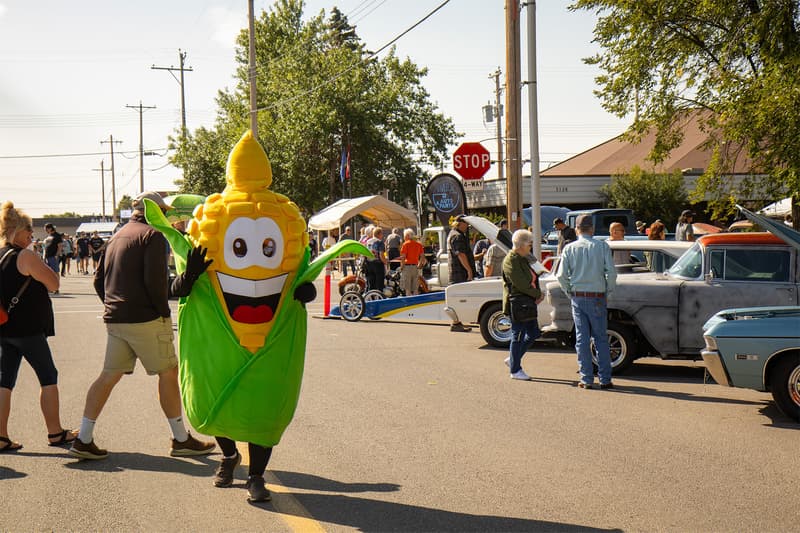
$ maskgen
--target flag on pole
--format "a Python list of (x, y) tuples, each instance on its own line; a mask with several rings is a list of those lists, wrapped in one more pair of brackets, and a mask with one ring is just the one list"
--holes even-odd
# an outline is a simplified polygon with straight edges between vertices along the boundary
[(348, 144), (347, 151), (346, 163), (345, 174), (345, 179), (348, 180), (351, 178), (351, 171), (350, 173), (351, 165), (350, 147)]
[(348, 166), (346, 149), (343, 147), (342, 149), (340, 165), (340, 180), (343, 184), (348, 174)]

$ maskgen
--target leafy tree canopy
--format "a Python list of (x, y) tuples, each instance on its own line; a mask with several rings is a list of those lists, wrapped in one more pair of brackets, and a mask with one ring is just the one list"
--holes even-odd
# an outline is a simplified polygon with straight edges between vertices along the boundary
[(602, 187), (601, 193), (609, 207), (627, 208), (632, 209), (639, 220), (645, 221), (649, 225), (659, 218), (669, 229), (677, 223), (677, 216), (685, 207), (687, 203), (687, 195), (682, 174), (679, 170), (671, 174), (658, 174), (646, 171), (636, 166), (628, 174), (613, 176), (610, 184)]
[[(334, 7), (327, 18), (324, 10), (307, 21), (303, 20), (304, 1), (300, 0), (278, 0), (268, 12), (264, 10), (255, 23), (257, 92), (259, 137), (271, 161), (273, 172), (273, 189), (288, 196), (309, 215), (344, 196), (340, 175), (342, 151), (349, 146), (351, 163), (348, 196), (356, 197), (390, 190), (395, 198), (415, 198), (416, 183), (426, 181), (425, 166), (439, 167), (457, 136), (452, 121), (438, 112), (420, 81), (427, 71), (409, 61), (396, 58), (393, 48), (382, 60), (367, 51), (345, 15)], [(199, 128), (184, 139), (174, 138), (172, 163), (182, 168), (184, 177), (178, 184), (183, 192), (208, 194), (222, 190), (227, 155), (249, 124), (248, 43), (247, 28), (239, 34), (236, 54), (238, 83), (234, 90), (222, 89), (217, 96), (218, 114), (214, 128)]]
[[(693, 196), (696, 201), (708, 194), (715, 219), (729, 213), (733, 202), (743, 199), (770, 200), (792, 193), (796, 207), (800, 201), (800, 38), (798, 34), (799, 0), (743, 0), (739, 1), (681, 0), (577, 0), (570, 8), (597, 12), (599, 18), (593, 34), (602, 51), (585, 61), (600, 68), (598, 96), (607, 110), (621, 117), (632, 115), (636, 117), (628, 134), (633, 140), (653, 127), (658, 133), (658, 141), (651, 156), (654, 161), (659, 161), (682, 140), (678, 124), (687, 111), (701, 111), (704, 129), (710, 134), (709, 148), (716, 156), (699, 181)], [(754, 177), (736, 188), (727, 176), (730, 146), (741, 147), (752, 162)]]

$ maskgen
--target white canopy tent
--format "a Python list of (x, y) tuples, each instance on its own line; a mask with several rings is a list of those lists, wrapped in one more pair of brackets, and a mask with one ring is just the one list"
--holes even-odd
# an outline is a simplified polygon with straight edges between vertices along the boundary
[(342, 199), (321, 210), (310, 218), (308, 225), (309, 229), (316, 230), (328, 230), (339, 228), (356, 215), (360, 215), (375, 224), (384, 227), (403, 227), (416, 226), (417, 222), (416, 214), (412, 211), (378, 195), (346, 199)]

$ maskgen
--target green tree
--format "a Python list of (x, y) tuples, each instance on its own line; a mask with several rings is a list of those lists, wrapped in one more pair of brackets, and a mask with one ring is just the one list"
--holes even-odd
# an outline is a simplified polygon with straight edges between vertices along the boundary
[(624, 208), (632, 209), (638, 219), (650, 224), (659, 218), (668, 228), (677, 223), (677, 216), (685, 207), (687, 203), (687, 193), (684, 186), (684, 180), (680, 170), (670, 174), (659, 174), (647, 171), (637, 166), (626, 174), (612, 176), (611, 182), (601, 188), (601, 194), (609, 207)]
[[(800, 8), (798, 0), (697, 1), (693, 0), (577, 0), (570, 8), (594, 11), (599, 17), (593, 34), (602, 51), (585, 61), (599, 67), (602, 72), (596, 79), (601, 88), (596, 92), (606, 109), (619, 116), (635, 116), (627, 136), (634, 140), (653, 128), (659, 133), (651, 159), (661, 161), (681, 140), (681, 123), (687, 112), (701, 113), (703, 129), (709, 134), (708, 148), (715, 155), (691, 196), (698, 201), (708, 194), (714, 218), (731, 213), (733, 203), (741, 199), (770, 200), (789, 194), (793, 195), (796, 215), (800, 201), (800, 39), (798, 28)], [(753, 176), (736, 188), (728, 177), (732, 162), (736, 156), (751, 159)]]
[(132, 209), (133, 203), (133, 198), (125, 193), (118, 202), (117, 213), (122, 210), (128, 210)]
[(72, 212), (65, 212), (61, 214), (47, 214), (42, 217), (44, 218), (80, 218), (81, 215), (76, 214), (78, 213)]
[[(274, 179), (272, 188), (290, 197), (307, 213), (313, 213), (341, 197), (375, 194), (387, 189), (397, 198), (414, 198), (416, 185), (428, 180), (424, 167), (439, 167), (456, 136), (452, 121), (438, 112), (420, 81), (428, 71), (396, 56), (393, 49), (380, 59), (366, 50), (344, 14), (334, 8), (326, 20), (324, 11), (304, 22), (302, 0), (278, 0), (269, 11), (262, 12), (255, 24), (259, 137), (271, 161)], [(236, 88), (218, 92), (218, 115), (214, 129), (199, 128), (185, 139), (172, 138), (175, 149), (172, 162), (183, 169), (183, 178), (179, 184), (182, 191), (208, 194), (224, 188), (224, 169), (228, 153), (248, 125), (249, 93), (247, 60), (248, 36), (245, 28), (239, 36), (236, 57), (238, 63)], [(345, 191), (339, 177), (342, 151), (348, 147), (351, 161), (349, 190)]]

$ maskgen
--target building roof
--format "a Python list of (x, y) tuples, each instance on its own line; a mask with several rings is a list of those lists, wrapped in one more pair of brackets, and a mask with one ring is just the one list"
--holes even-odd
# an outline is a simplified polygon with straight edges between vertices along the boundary
[[(679, 126), (683, 133), (683, 140), (668, 156), (662, 163), (655, 165), (647, 159), (655, 144), (656, 138), (655, 131), (647, 133), (638, 144), (625, 140), (622, 135), (616, 137), (570, 158), (541, 172), (542, 177), (591, 176), (609, 176), (627, 172), (636, 166), (652, 172), (671, 173), (677, 170), (689, 174), (702, 174), (707, 166), (712, 154), (704, 145), (709, 140), (709, 134), (701, 130), (700, 113), (691, 113)], [(734, 161), (732, 174), (748, 174), (752, 172), (750, 158), (737, 146), (730, 143), (729, 158)]]

